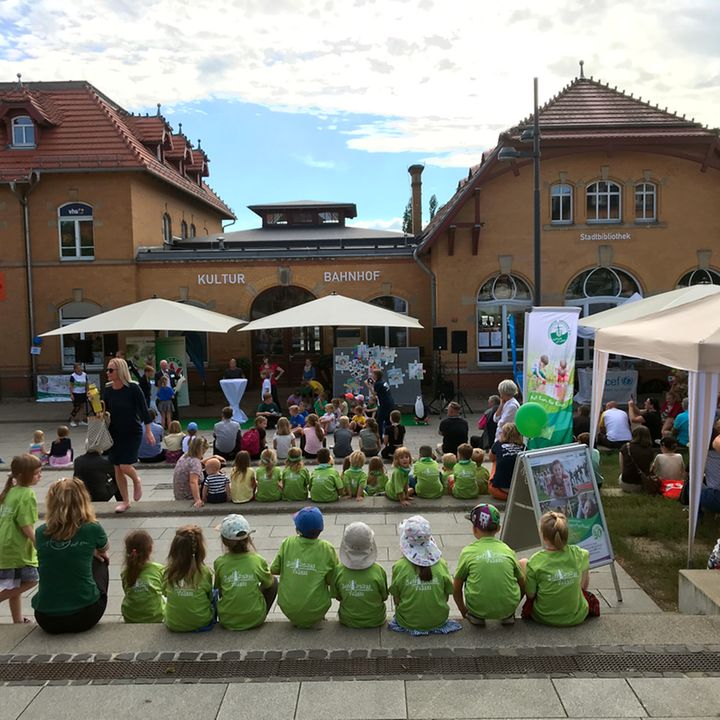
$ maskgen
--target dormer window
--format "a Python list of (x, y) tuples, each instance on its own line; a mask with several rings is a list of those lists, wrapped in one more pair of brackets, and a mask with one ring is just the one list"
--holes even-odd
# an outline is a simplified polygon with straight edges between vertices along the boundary
[(34, 124), (32, 120), (29, 116), (19, 116), (12, 119), (11, 123), (12, 131), (12, 147), (35, 147), (36, 143), (36, 133)]

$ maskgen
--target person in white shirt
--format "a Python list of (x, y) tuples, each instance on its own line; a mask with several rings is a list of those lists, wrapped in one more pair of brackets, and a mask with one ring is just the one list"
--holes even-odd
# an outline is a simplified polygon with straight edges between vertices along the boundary
[(598, 436), (598, 445), (613, 448), (619, 448), (632, 439), (632, 432), (630, 422), (627, 413), (617, 407), (617, 403), (613, 401), (609, 401), (605, 407), (605, 412), (601, 415)]
[(518, 386), (511, 380), (507, 379), (500, 382), (498, 386), (498, 391), (501, 401), (492, 419), (497, 423), (495, 437), (495, 441), (499, 441), (502, 428), (505, 424), (514, 422), (515, 415), (520, 405), (516, 397), (518, 393)]
[(75, 363), (73, 371), (70, 376), (70, 392), (73, 405), (70, 417), (70, 425), (74, 427), (78, 426), (78, 417), (80, 425), (88, 425), (87, 418), (87, 400), (88, 378), (80, 363)]

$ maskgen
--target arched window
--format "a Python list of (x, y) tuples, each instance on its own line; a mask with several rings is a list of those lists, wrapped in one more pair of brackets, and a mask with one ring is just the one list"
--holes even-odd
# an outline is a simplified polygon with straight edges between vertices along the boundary
[[(92, 339), (93, 361), (87, 364), (87, 368), (102, 368), (105, 354), (102, 334), (88, 334), (65, 335), (60, 336), (62, 365), (63, 369), (71, 370), (75, 362), (75, 344), (77, 340)], [(102, 312), (101, 306), (91, 301), (68, 302), (59, 309), (59, 325), (63, 327), (73, 323), (93, 316)]]
[(657, 219), (657, 193), (656, 184), (649, 182), (644, 182), (635, 184), (635, 221), (645, 223), (655, 222)]
[(168, 244), (172, 244), (172, 222), (169, 214), (165, 213), (163, 215), (163, 223), (162, 227), (163, 235), (163, 239), (164, 243)]
[(720, 285), (720, 272), (707, 268), (699, 268), (684, 274), (677, 283), (677, 287), (687, 287), (695, 285), (703, 285), (707, 284)]
[(621, 186), (611, 181), (598, 181), (587, 186), (586, 195), (586, 222), (591, 223), (617, 223), (621, 221)]
[(36, 144), (36, 136), (34, 123), (29, 116), (19, 116), (11, 119), (12, 137), (12, 147), (34, 147)]
[(58, 208), (60, 255), (61, 260), (94, 260), (93, 208), (85, 203), (67, 203)]
[[(640, 293), (640, 286), (636, 279), (624, 270), (612, 267), (596, 267), (578, 274), (569, 284), (565, 296), (565, 304), (569, 306), (576, 306), (581, 308), (581, 318), (621, 305), (628, 298), (636, 293)], [(589, 339), (582, 340), (578, 339), (577, 362), (592, 361), (592, 343)]]
[[(409, 332), (407, 328), (393, 327), (368, 327), (366, 336), (368, 345), (375, 345), (393, 347), (407, 347), (409, 342)], [(373, 305), (402, 314), (408, 315), (408, 303), (404, 299), (394, 296), (382, 296), (369, 301)]]
[(512, 359), (511, 344), (511, 336), (508, 326), (509, 317), (513, 317), (515, 322), (515, 332), (518, 360), (522, 361), (522, 351), (524, 335), (524, 312), (532, 307), (530, 286), (521, 278), (515, 275), (499, 274), (485, 281), (478, 292), (477, 299), (477, 358), (479, 364), (487, 364), (510, 363)]
[(196, 228), (194, 224), (192, 224), (190, 225), (189, 236), (191, 238), (195, 238), (196, 236)]
[(184, 219), (181, 223), (181, 239), (185, 241), (188, 237), (188, 226), (185, 220)]
[(552, 186), (551, 191), (551, 220), (552, 224), (571, 224), (573, 221), (573, 187), (568, 184), (560, 183)]

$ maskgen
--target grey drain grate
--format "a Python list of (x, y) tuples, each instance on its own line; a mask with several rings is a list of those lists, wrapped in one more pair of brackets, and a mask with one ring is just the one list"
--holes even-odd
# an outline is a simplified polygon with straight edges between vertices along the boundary
[(510, 675), (523, 674), (546, 675), (582, 673), (624, 675), (631, 673), (686, 673), (691, 672), (720, 673), (720, 654), (704, 653), (676, 654), (608, 653), (553, 656), (414, 657), (353, 659), (206, 661), (111, 661), (48, 663), (12, 663), (0, 665), (0, 682), (98, 680), (127, 680), (173, 678), (177, 679), (258, 678), (373, 677), (413, 675)]

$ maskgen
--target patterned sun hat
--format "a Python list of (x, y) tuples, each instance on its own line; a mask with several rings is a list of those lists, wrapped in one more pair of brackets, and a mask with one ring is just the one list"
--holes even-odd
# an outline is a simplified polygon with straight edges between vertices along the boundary
[(466, 516), (477, 529), (487, 531), (496, 531), (500, 525), (500, 513), (494, 505), (484, 503), (475, 506), (471, 512)]
[(242, 539), (249, 536), (254, 532), (251, 528), (249, 523), (244, 516), (237, 514), (231, 514), (224, 518), (220, 526), (220, 532), (222, 537), (231, 540)]
[(433, 539), (429, 522), (422, 516), (414, 515), (399, 524), (400, 534), (400, 547), (403, 554), (410, 562), (420, 566), (432, 566), (440, 560), (442, 552)]

